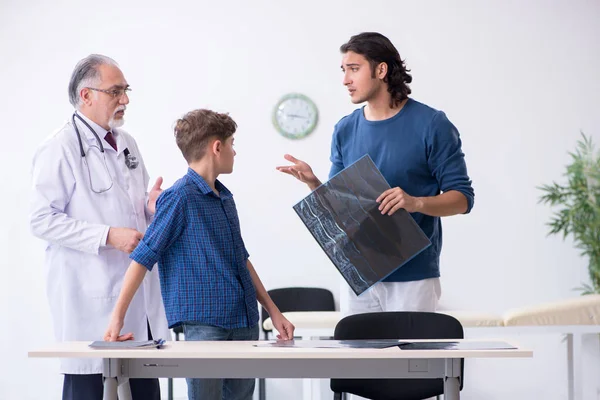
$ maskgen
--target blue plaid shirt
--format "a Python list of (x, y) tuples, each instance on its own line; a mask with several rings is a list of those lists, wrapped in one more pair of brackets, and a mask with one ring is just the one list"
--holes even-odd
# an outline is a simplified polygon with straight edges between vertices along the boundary
[(258, 321), (257, 297), (247, 265), (248, 255), (241, 236), (239, 221), (232, 193), (217, 180), (215, 186), (220, 195), (216, 195), (201, 176), (189, 168), (187, 174), (159, 196), (153, 221), (144, 236), (130, 257), (150, 270), (158, 261), (160, 284), (168, 323), (171, 328), (186, 322), (198, 322), (229, 329), (254, 326)]

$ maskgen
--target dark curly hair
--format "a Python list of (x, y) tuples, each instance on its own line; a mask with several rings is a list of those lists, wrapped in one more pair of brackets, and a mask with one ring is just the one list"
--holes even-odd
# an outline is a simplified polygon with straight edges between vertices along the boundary
[(387, 37), (377, 32), (365, 32), (352, 36), (349, 41), (340, 47), (341, 53), (346, 53), (350, 51), (364, 56), (369, 61), (373, 79), (375, 75), (376, 66), (381, 63), (387, 63), (388, 71), (383, 81), (388, 84), (388, 91), (391, 96), (390, 107), (392, 108), (406, 99), (411, 92), (409, 85), (412, 81), (412, 76), (407, 73), (411, 71), (406, 68), (405, 62), (401, 58), (398, 51)]

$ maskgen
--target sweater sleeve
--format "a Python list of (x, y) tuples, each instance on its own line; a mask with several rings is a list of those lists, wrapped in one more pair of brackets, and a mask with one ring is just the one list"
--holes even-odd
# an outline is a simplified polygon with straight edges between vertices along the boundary
[(467, 198), (468, 206), (466, 213), (470, 212), (474, 204), (474, 192), (471, 181), (468, 175), (464, 154), (462, 150), (462, 145), (459, 133), (455, 126), (451, 123), (443, 112), (439, 111), (435, 115), (432, 120), (428, 133), (427, 148), (427, 158), (430, 170), (437, 181), (442, 192), (453, 190), (459, 191)]
[(338, 173), (344, 169), (344, 165), (342, 155), (342, 153), (339, 141), (339, 124), (336, 124), (332, 137), (331, 146), (331, 151), (330, 156), (331, 166), (329, 174), (329, 180)]

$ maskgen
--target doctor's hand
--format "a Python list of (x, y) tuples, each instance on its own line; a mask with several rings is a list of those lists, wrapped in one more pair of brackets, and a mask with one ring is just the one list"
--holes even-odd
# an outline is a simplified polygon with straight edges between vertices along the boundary
[(379, 209), (381, 213), (391, 215), (401, 208), (405, 209), (409, 213), (419, 212), (422, 207), (422, 202), (419, 198), (411, 196), (398, 187), (385, 190), (376, 200), (376, 202), (380, 203)]
[(294, 336), (293, 337), (295, 327), (292, 323), (285, 318), (281, 312), (276, 312), (272, 318), (273, 327), (280, 333), (277, 336), (278, 339), (285, 340), (292, 340)]
[(120, 332), (123, 326), (123, 320), (120, 320), (112, 318), (110, 322), (107, 330), (104, 335), (104, 341), (120, 341), (133, 340), (134, 338), (133, 333), (128, 333), (120, 336)]
[(148, 210), (153, 214), (155, 213), (156, 201), (158, 197), (163, 191), (164, 190), (160, 188), (163, 182), (163, 178), (162, 177), (158, 177), (155, 184), (154, 185), (150, 191), (148, 195)]
[(143, 238), (143, 234), (134, 229), (128, 228), (114, 227), (110, 227), (107, 239), (107, 244), (112, 246), (119, 250), (129, 254), (135, 249), (139, 242)]
[(289, 154), (283, 156), (287, 160), (293, 163), (293, 165), (283, 166), (279, 166), (275, 168), (279, 171), (291, 175), (302, 182), (307, 184), (312, 191), (322, 184), (313, 172), (309, 164), (303, 161), (297, 159)]

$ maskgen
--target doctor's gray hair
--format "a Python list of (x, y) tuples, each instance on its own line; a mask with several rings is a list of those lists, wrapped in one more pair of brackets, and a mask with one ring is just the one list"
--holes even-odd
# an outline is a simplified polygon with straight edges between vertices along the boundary
[(79, 109), (81, 105), (80, 93), (82, 88), (87, 87), (92, 87), (96, 85), (100, 75), (98, 67), (102, 65), (112, 65), (118, 67), (118, 64), (112, 59), (106, 56), (97, 54), (91, 54), (78, 62), (73, 71), (70, 80), (68, 88), (69, 98), (70, 103), (77, 109)]

